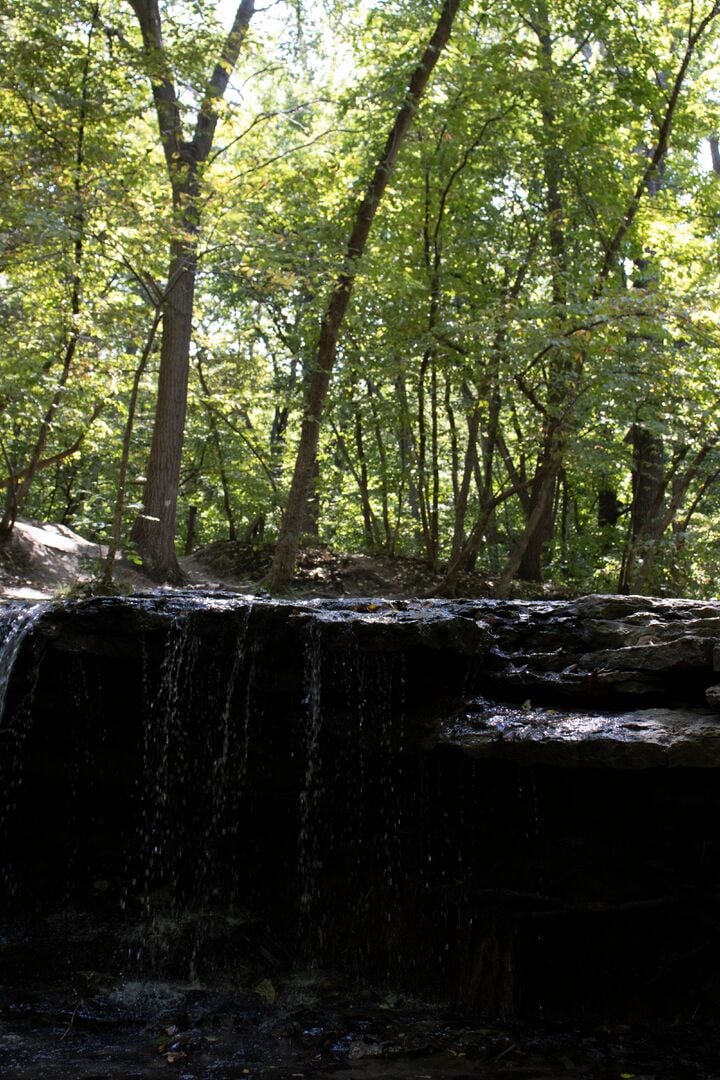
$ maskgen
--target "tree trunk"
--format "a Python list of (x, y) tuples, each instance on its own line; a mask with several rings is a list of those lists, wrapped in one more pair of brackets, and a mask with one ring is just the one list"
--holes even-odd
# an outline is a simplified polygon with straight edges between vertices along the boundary
[(217, 418), (211, 404), (211, 397), (200, 354), (197, 358), (197, 370), (201, 388), (204, 396), (204, 405), (210, 432), (215, 451), (223, 496), (223, 506), (228, 524), (228, 540), (237, 541), (237, 531), (231, 496), (230, 486), (226, 468), (226, 459), (223, 449)]
[[(546, 412), (547, 430), (538, 467), (544, 470), (544, 478), (538, 489), (538, 498), (503, 571), (500, 586), (504, 590), (521, 565), (525, 547), (536, 540), (533, 534), (539, 529), (539, 540), (547, 537), (547, 515), (552, 513), (554, 486), (559, 471), (562, 467), (568, 432), (575, 412), (576, 391), (584, 364), (584, 357), (581, 349), (572, 364), (559, 363), (555, 383), (551, 381)], [(616, 271), (623, 244), (636, 219), (644, 197), (653, 189), (667, 152), (683, 85), (697, 47), (710, 25), (720, 14), (720, 4), (715, 3), (696, 25), (692, 19), (681, 60), (665, 104), (664, 112), (659, 122), (657, 142), (651, 156), (627, 203), (624, 213), (614, 233), (604, 245), (604, 256), (595, 279), (592, 295), (593, 301), (600, 298), (611, 275)], [(562, 236), (553, 209), (553, 170), (562, 168), (557, 159), (545, 156), (544, 161), (549, 216), (549, 243), (552, 254), (559, 253)], [(541, 45), (541, 58), (547, 55), (546, 33), (547, 3), (541, 3), (542, 25), (538, 32)], [(563, 279), (555, 274), (553, 278), (553, 291), (555, 302), (562, 301)], [(555, 259), (555, 269), (563, 265)], [(544, 124), (548, 114), (543, 112)]]
[[(554, 507), (557, 476), (549, 466), (560, 454), (558, 439), (561, 425), (552, 421), (566, 410), (569, 385), (567, 375), (568, 361), (561, 350), (555, 357), (549, 378), (546, 420), (546, 437), (537, 463), (535, 476), (530, 493), (530, 504), (524, 542), (516, 572), (522, 580), (537, 583), (542, 581), (544, 556), (554, 534)], [(543, 176), (545, 188), (547, 240), (551, 259), (551, 274), (553, 317), (560, 335), (567, 316), (567, 258), (565, 228), (565, 210), (562, 192), (564, 179), (564, 152), (558, 141), (556, 118), (551, 96), (542, 98), (540, 109), (543, 133)], [(544, 0), (540, 0), (536, 12), (539, 49), (538, 68), (546, 78), (548, 91), (553, 91), (555, 69), (548, 6)]]
[(544, 477), (544, 482), (539, 486), (532, 510), (523, 533), (514, 546), (509, 555), (498, 583), (498, 594), (501, 596), (507, 593), (511, 582), (518, 574), (529, 540), (536, 536), (541, 535), (539, 527), (548, 513), (548, 506), (552, 513), (552, 504), (559, 465), (559, 461), (554, 469), (548, 470)]
[(554, 531), (554, 510), (557, 476), (548, 476), (539, 468), (533, 486), (531, 500), (531, 513), (542, 499), (543, 511), (534, 517), (535, 523), (533, 529), (528, 529), (524, 548), (517, 570), (517, 575), (520, 580), (533, 583), (541, 582), (543, 578), (543, 570), (546, 550), (552, 539)]
[(366, 380), (369, 404), (372, 415), (372, 428), (380, 466), (380, 479), (383, 534), (383, 540), (381, 546), (392, 555), (394, 547), (394, 537), (390, 519), (388, 471), (387, 455), (383, 433), (377, 406), (376, 397), (379, 397), (379, 390), (370, 380)]
[(661, 506), (665, 483), (665, 455), (663, 439), (638, 424), (633, 424), (625, 440), (632, 445), (633, 451), (632, 476), (632, 500), (630, 512), (631, 535), (634, 541), (651, 532), (659, 507)]
[(633, 472), (633, 503), (637, 502), (635, 517), (631, 518), (629, 538), (623, 561), (619, 586), (621, 593), (644, 589), (650, 580), (662, 539), (667, 529), (676, 524), (676, 517), (692, 485), (699, 480), (698, 490), (680, 524), (681, 531), (686, 531), (690, 520), (704, 494), (717, 478), (718, 470), (711, 470), (704, 480), (700, 479), (710, 455), (714, 453), (718, 440), (714, 435), (704, 443), (681, 472), (680, 467), (687, 459), (689, 448), (685, 445), (677, 451), (669, 467), (665, 466), (663, 441), (635, 424), (626, 440), (633, 442), (635, 462)]
[(176, 515), (186, 411), (190, 348), (196, 269), (195, 250), (184, 242), (174, 242), (170, 277), (163, 307), (163, 330), (154, 426), (143, 499), (143, 509), (136, 519), (131, 535), (147, 573), (156, 580), (179, 583), (183, 580), (175, 549)]
[(360, 259), (363, 255), (375, 216), (401, 148), (435, 65), (449, 39), (453, 23), (461, 0), (444, 0), (442, 11), (433, 35), (410, 79), (406, 95), (386, 142), (385, 147), (356, 216), (346, 255), (345, 265), (337, 277), (322, 322), (315, 363), (303, 415), (300, 438), (293, 477), (273, 561), (264, 583), (272, 591), (281, 591), (288, 588), (293, 575), (319, 441), (320, 425), (335, 360), (340, 332), (352, 293)]
[(633, 424), (625, 440), (632, 445), (633, 452), (632, 465), (632, 495), (628, 541), (619, 582), (619, 593), (629, 593), (632, 587), (638, 587), (639, 583), (636, 579), (642, 575), (644, 556), (657, 538), (666, 484), (665, 475), (665, 456), (662, 438), (654, 435), (639, 424)]
[(410, 516), (415, 526), (414, 535), (417, 543), (421, 543), (422, 535), (419, 527), (420, 519), (419, 497), (411, 463), (415, 455), (414, 435), (410, 419), (410, 412), (404, 376), (400, 375), (395, 379), (395, 389), (399, 406), (399, 422), (397, 438), (400, 462), (400, 482), (397, 501), (396, 516), (393, 532), (392, 542), (393, 550), (396, 550), (401, 525), (406, 483), (408, 505)]
[[(482, 382), (482, 392), (475, 394), (474, 400), (470, 388), (466, 386), (465, 397), (474, 402), (467, 420), (468, 431), (462, 476), (455, 498), (455, 516), (451, 552), (446, 573), (439, 587), (445, 595), (455, 595), (459, 574), (475, 562), (488, 525), (498, 504), (493, 495), (494, 466), (496, 451), (505, 446), (501, 433), (500, 417), (502, 402), (499, 385), (499, 375), (506, 348), (508, 327), (504, 321), (495, 332), (488, 371)], [(537, 235), (532, 238), (527, 256), (502, 296), (505, 302), (514, 303), (520, 295), (537, 245)], [(472, 476), (476, 476), (480, 504), (478, 517), (468, 537), (464, 536)], [(482, 440), (482, 469), (480, 465), (478, 450), (482, 416), (482, 400), (489, 395), (490, 402), (486, 435)], [(524, 507), (530, 503), (523, 485), (523, 478), (512, 470), (511, 479), (520, 496)], [(507, 453), (506, 460), (511, 464)]]
[(362, 509), (365, 544), (369, 551), (376, 551), (380, 545), (380, 535), (370, 496), (369, 473), (365, 445), (363, 422), (359, 403), (356, 403), (354, 413), (354, 425), (355, 445), (359, 466), (358, 483)]
[(198, 507), (195, 505), (191, 505), (188, 511), (186, 527), (186, 536), (184, 548), (184, 555), (189, 556), (193, 553), (195, 545), (197, 530), (197, 521)]
[(197, 237), (200, 226), (200, 186), (199, 167), (208, 160), (216, 131), (220, 106), (255, 9), (253, 0), (240, 0), (232, 27), (209, 80), (197, 115), (192, 141), (186, 141), (180, 102), (164, 45), (159, 0), (130, 0), (142, 32), (144, 51), (150, 73), (157, 120), (171, 188), (178, 236), (171, 245), (168, 284), (163, 306), (163, 331), (154, 425), (142, 509), (133, 526), (132, 537), (146, 572), (155, 580), (179, 583), (183, 578), (174, 548), (181, 460), (185, 426), (197, 254)]

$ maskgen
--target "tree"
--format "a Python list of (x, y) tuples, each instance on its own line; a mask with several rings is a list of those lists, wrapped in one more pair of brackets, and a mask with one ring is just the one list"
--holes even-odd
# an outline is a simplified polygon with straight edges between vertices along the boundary
[(364, 253), (374, 219), (404, 141), (433, 70), (448, 41), (461, 0), (444, 0), (439, 20), (419, 62), (412, 72), (404, 101), (397, 114), (363, 199), (357, 211), (347, 247), (344, 264), (336, 278), (322, 319), (314, 368), (311, 373), (305, 397), (300, 438), (290, 490), (271, 568), (265, 580), (267, 587), (274, 592), (287, 588), (293, 573), (305, 517), (318, 445), (321, 421), (337, 351), (339, 337), (358, 271), (358, 264)]
[[(179, 575), (174, 544), (197, 507), (196, 539), (272, 544), (294, 466), (296, 473), (283, 531), (300, 505), (300, 530), (345, 549), (419, 556), (438, 571), (443, 592), (461, 591), (470, 568), (511, 589), (510, 576), (546, 577), (585, 589), (623, 588), (711, 590), (717, 541), (720, 373), (717, 150), (715, 9), (709, 0), (624, 7), (598, 0), (518, 0), (500, 10), (467, 0), (407, 134), (390, 183), (377, 139), (412, 98), (396, 100), (432, 31), (416, 0), (332, 0), (299, 30), (273, 4), (254, 32), (242, 83), (215, 94), (208, 62), (227, 43), (207, 4), (103, 0), (96, 15), (83, 0), (29, 1), (0, 9), (5, 46), (0, 64), (3, 138), (0, 144), (0, 396), (7, 513), (62, 521), (115, 548), (141, 509), (134, 532), (150, 534), (144, 557), (162, 579)], [(154, 87), (155, 108), (148, 113), (145, 74)]]
[[(543, 423), (544, 431), (541, 451), (532, 485), (532, 501), (525, 528), (517, 539), (508, 557), (502, 576), (502, 587), (506, 587), (521, 567), (536, 537), (545, 535), (547, 518), (552, 506), (554, 489), (564, 458), (568, 428), (571, 424), (584, 360), (582, 348), (569, 355), (566, 349), (553, 348), (550, 355), (556, 357), (556, 365), (550, 380), (547, 403), (543, 408)], [(637, 216), (644, 198), (665, 159), (670, 143), (671, 135), (683, 88), (696, 52), (708, 29), (720, 12), (720, 5), (714, 4), (697, 20), (693, 6), (688, 14), (687, 31), (674, 76), (668, 83), (668, 91), (661, 114), (657, 118), (657, 135), (654, 146), (627, 202), (622, 216), (604, 242), (604, 252), (593, 281), (591, 299), (599, 301), (609, 281), (616, 273), (624, 242)], [(555, 261), (559, 262), (564, 243), (556, 233), (559, 207), (553, 209), (551, 196), (553, 185), (548, 183), (551, 236), (551, 247)], [(539, 563), (533, 560), (532, 577), (539, 569)], [(573, 328), (572, 333), (582, 328)]]
[(203, 93), (196, 117), (192, 139), (186, 140), (182, 107), (165, 44), (158, 0), (129, 0), (140, 24), (146, 65), (151, 84), (160, 136), (172, 198), (174, 228), (163, 308), (162, 342), (152, 443), (147, 469), (142, 511), (136, 519), (131, 535), (147, 572), (155, 579), (178, 583), (182, 578), (175, 550), (177, 503), (187, 402), (191, 338), (201, 213), (200, 202), (204, 166), (208, 163), (219, 118), (219, 109), (255, 10), (254, 0), (240, 0), (231, 29)]
[(145, 178), (134, 148), (107, 174), (119, 131), (134, 113), (136, 98), (117, 72), (100, 8), (67, 0), (49, 11), (29, 3), (6, 19), (1, 85), (5, 151), (0, 156), (0, 174), (7, 193), (0, 208), (0, 260), (4, 324), (0, 384), (4, 423), (0, 446), (5, 467), (0, 476), (6, 499), (1, 528), (8, 535), (18, 514), (26, 512), (59, 471), (76, 468), (82, 451), (93, 445), (98, 415), (110, 412), (108, 385), (115, 377), (107, 357), (122, 352), (124, 336), (133, 332), (135, 314), (115, 259), (107, 255), (102, 237), (115, 229), (125, 231), (131, 248), (134, 229), (141, 227), (142, 217), (134, 215), (138, 188)]

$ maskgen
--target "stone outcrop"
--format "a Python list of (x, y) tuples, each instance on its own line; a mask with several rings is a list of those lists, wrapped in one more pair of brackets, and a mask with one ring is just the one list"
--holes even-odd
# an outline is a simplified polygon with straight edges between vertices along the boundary
[[(144, 974), (261, 980), (307, 960), (491, 1012), (616, 1017), (631, 1007), (685, 1015), (719, 996), (720, 945), (716, 942), (720, 872), (720, 783), (720, 604), (627, 597), (586, 597), (572, 602), (428, 601), (275, 601), (220, 594), (160, 592), (124, 598), (101, 598), (0, 611), (6, 637), (0, 674), (0, 967), (9, 981), (48, 978), (50, 972), (100, 970), (129, 978)], [(60, 943), (47, 927), (72, 925)]]
[[(297, 699), (305, 695), (310, 651), (323, 653), (323, 698), (327, 721), (343, 724), (347, 698), (367, 696), (370, 679), (375, 703), (364, 715), (361, 738), (374, 738), (377, 717), (395, 709), (401, 693), (413, 711), (413, 723), (405, 725), (404, 738), (419, 747), (446, 740), (475, 757), (576, 767), (652, 767), (659, 765), (720, 766), (720, 603), (593, 595), (569, 602), (473, 601), (389, 601), (371, 598), (295, 602), (240, 598), (226, 593), (157, 593), (35, 606), (31, 629), (24, 647), (26, 659), (14, 672), (14, 694), (27, 695), (41, 665), (47, 687), (69, 658), (106, 668), (104, 677), (135, 680), (137, 694), (145, 693), (171, 642), (190, 636), (196, 653), (209, 652), (232, 667), (239, 639), (253, 654), (253, 686)], [(369, 673), (374, 659), (384, 664), (384, 675)]]
[(474, 757), (487, 760), (509, 760), (525, 766), (554, 766), (566, 768), (596, 768), (637, 769), (665, 767), (720, 768), (720, 717), (707, 709), (665, 708), (648, 708), (609, 713), (533, 707), (529, 702), (524, 709), (480, 699), (468, 703), (462, 713), (446, 729), (447, 743)]
[(497, 643), (493, 651), (492, 678), (500, 690), (520, 692), (527, 689), (547, 699), (600, 701), (607, 706), (631, 700), (653, 699), (666, 705), (669, 696), (679, 704), (702, 702), (706, 689), (716, 682), (717, 661), (716, 644), (720, 631), (720, 603), (628, 597), (588, 596), (572, 602), (498, 604), (488, 613)]

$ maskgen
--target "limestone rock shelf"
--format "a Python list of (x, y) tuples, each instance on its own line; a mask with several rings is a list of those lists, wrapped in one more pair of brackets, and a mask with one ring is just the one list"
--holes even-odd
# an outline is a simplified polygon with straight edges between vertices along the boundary
[(529, 702), (520, 708), (478, 698), (466, 704), (460, 714), (448, 723), (445, 735), (446, 743), (477, 759), (511, 761), (526, 766), (554, 766), (566, 768), (600, 768), (637, 769), (665, 767), (720, 768), (720, 718), (716, 711), (684, 708), (645, 708), (616, 713), (586, 712), (570, 708), (537, 708)]
[[(308, 654), (314, 649), (322, 651), (324, 707), (331, 717), (345, 697), (366, 692), (354, 683), (365, 680), (371, 658), (382, 659), (389, 674), (383, 711), (396, 709), (399, 692), (413, 705), (415, 724), (405, 725), (405, 735), (424, 744), (432, 733), (475, 756), (571, 766), (655, 767), (659, 765), (716, 767), (720, 762), (720, 603), (593, 595), (573, 601), (533, 602), (356, 599), (294, 602), (238, 597), (234, 594), (157, 592), (151, 594), (36, 606), (32, 630), (23, 646), (26, 659), (8, 677), (17, 692), (24, 677), (30, 686), (40, 665), (50, 678), (63, 654), (106, 668), (111, 680), (116, 669), (132, 680), (162, 664), (169, 642), (190, 634), (195, 649), (231, 663), (239, 642), (253, 654), (253, 684), (286, 695), (304, 694), (308, 675)], [(366, 735), (373, 731), (373, 715), (364, 716)]]
[(1, 609), (0, 704), (0, 989), (13, 1000), (15, 988), (92, 970), (112, 978), (159, 977), (263, 980), (308, 962), (489, 1012), (552, 1016), (695, 1015), (720, 998), (720, 783), (720, 713), (715, 710), (720, 661), (720, 603), (589, 596), (572, 602), (426, 601), (275, 601), (215, 593), (159, 593)]

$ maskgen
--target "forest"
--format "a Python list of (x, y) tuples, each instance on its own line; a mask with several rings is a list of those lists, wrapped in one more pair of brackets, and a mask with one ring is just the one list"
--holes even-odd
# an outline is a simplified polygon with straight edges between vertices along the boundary
[(108, 570), (121, 549), (159, 582), (181, 582), (178, 556), (221, 539), (275, 551), (265, 584), (272, 592), (287, 589), (301, 546), (423, 559), (443, 595), (455, 595), (464, 572), (473, 567), (502, 594), (514, 581), (557, 584), (579, 591), (715, 596), (720, 572), (720, 3), (709, 0), (509, 0), (221, 0), (0, 0), (2, 128), (0, 147), (0, 438), (1, 536), (7, 539), (19, 518), (63, 523), (108, 546)]

